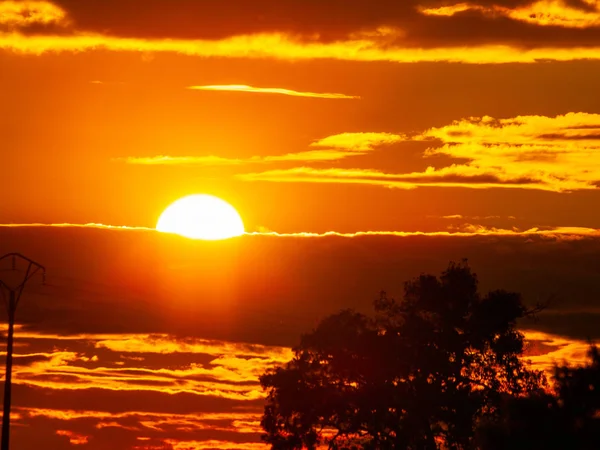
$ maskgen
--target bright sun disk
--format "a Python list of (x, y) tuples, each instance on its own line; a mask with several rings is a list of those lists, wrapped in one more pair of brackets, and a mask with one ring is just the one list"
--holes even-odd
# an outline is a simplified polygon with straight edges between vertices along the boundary
[(226, 239), (244, 234), (244, 225), (239, 214), (230, 204), (219, 198), (204, 194), (197, 194), (184, 197), (176, 201), (166, 208), (159, 218), (156, 227), (157, 231), (172, 233), (194, 239), (213, 240)]

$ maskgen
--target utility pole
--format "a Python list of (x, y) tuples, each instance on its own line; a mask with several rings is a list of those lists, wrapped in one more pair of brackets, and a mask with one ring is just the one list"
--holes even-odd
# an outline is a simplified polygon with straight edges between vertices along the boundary
[[(4, 388), (3, 416), (2, 421), (2, 433), (0, 450), (9, 450), (10, 417), (13, 347), (15, 317), (16, 309), (26, 284), (35, 274), (41, 271), (42, 275), (42, 283), (45, 283), (45, 268), (36, 262), (18, 253), (9, 253), (0, 257), (0, 261), (11, 259), (12, 271), (16, 271), (17, 259), (27, 263), (27, 268), (23, 277), (12, 283), (6, 283), (4, 280), (0, 280), (0, 291), (7, 305), (8, 321), (8, 329), (6, 359), (6, 368)], [(5, 297), (8, 292), (8, 299)]]

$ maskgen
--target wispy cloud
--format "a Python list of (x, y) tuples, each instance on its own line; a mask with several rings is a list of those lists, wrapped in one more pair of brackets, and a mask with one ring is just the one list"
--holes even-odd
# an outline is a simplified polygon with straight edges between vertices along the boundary
[(5, 228), (30, 227), (46, 227), (69, 228), (86, 228), (109, 229), (143, 230), (144, 231), (154, 230), (154, 228), (111, 225), (92, 223), (81, 224), (71, 223), (7, 223), (5, 224), (0, 224), (0, 227)]
[[(279, 9), (277, 0), (268, 0), (254, 6), (251, 13), (261, 15), (261, 21), (247, 20), (249, 11), (246, 0), (232, 0), (226, 3), (215, 3), (209, 10), (200, 2), (184, 2), (176, 12), (168, 11), (157, 17), (152, 3), (144, 9), (119, 9), (119, 15), (99, 2), (56, 2), (67, 10), (48, 1), (7, 0), (0, 3), (5, 13), (2, 17), (7, 32), (0, 34), (0, 48), (23, 53), (74, 52), (97, 50), (150, 53), (165, 52), (204, 57), (216, 57), (295, 60), (330, 59), (357, 61), (378, 61), (410, 63), (439, 61), (481, 64), (516, 63), (532, 63), (551, 60), (564, 61), (600, 58), (597, 31), (600, 15), (597, 3), (592, 0), (542, 0), (523, 2), (500, 0), (477, 0), (462, 2), (430, 2), (424, 7), (419, 1), (381, 2), (375, 8), (363, 1), (321, 2), (305, 9), (300, 1)], [(286, 95), (313, 95), (277, 88), (249, 88)], [(457, 26), (469, 29), (470, 33), (457, 33)], [(60, 25), (53, 35), (48, 25)], [(40, 23), (48, 34), (40, 35)], [(281, 23), (286, 23), (286, 32), (281, 32)]]
[[(333, 236), (341, 237), (386, 236), (406, 237), (413, 236), (449, 236), (462, 237), (485, 236), (528, 236), (533, 235), (549, 237), (600, 237), (600, 229), (571, 226), (554, 227), (548, 226), (543, 226), (526, 229), (520, 229), (516, 228), (506, 229), (466, 223), (460, 226), (438, 231), (368, 231), (346, 232), (329, 231), (321, 233), (308, 232), (281, 233), (274, 231), (266, 231), (246, 232), (243, 236), (288, 237), (314, 237), (318, 238)], [(56, 340), (85, 339), (99, 340), (96, 344), (99, 348), (104, 347), (125, 353), (131, 352), (168, 353), (202, 352), (212, 354), (210, 348), (215, 348), (213, 342), (209, 347), (200, 338), (193, 342), (187, 341), (176, 342), (169, 339), (165, 340), (163, 335), (144, 335), (130, 336), (124, 339), (118, 335), (98, 335), (74, 335), (70, 337), (52, 334), (51, 338)], [(0, 224), (0, 227), (59, 227), (88, 228), (88, 225), (74, 224)], [(235, 350), (242, 353), (246, 356), (261, 356), (261, 346), (247, 346)], [(105, 226), (91, 228), (111, 229), (129, 231), (157, 231), (152, 228), (140, 227)], [(495, 216), (481, 217), (473, 215), (472, 219), (476, 218), (485, 220)], [(444, 218), (458, 218), (463, 216), (453, 215)], [(220, 347), (217, 352), (221, 354), (225, 349)], [(24, 330), (21, 335), (30, 337)]]
[(298, 91), (281, 88), (264, 88), (245, 85), (205, 85), (203, 86), (191, 86), (187, 88), (193, 90), (218, 91), (240, 92), (273, 94), (277, 94), (289, 96), (331, 99), (359, 99), (359, 96), (355, 96), (337, 93), (319, 93)]
[(149, 39), (109, 36), (95, 33), (64, 35), (33, 35), (29, 36), (18, 33), (0, 33), (0, 49), (26, 54), (40, 55), (49, 52), (76, 52), (96, 50), (106, 50), (115, 52), (172, 53), (191, 56), (231, 58), (294, 60), (328, 59), (354, 61), (382, 61), (404, 63), (431, 62), (449, 62), (476, 64), (535, 63), (541, 61), (549, 61), (600, 60), (600, 46), (538, 47), (526, 49), (505, 44), (458, 46), (443, 46), (432, 48), (406, 47), (393, 47), (367, 37), (327, 43), (315, 42), (301, 42), (288, 35), (280, 33), (271, 33), (236, 36), (215, 40), (153, 39)]
[(87, 444), (90, 436), (79, 434), (72, 431), (66, 430), (56, 430), (56, 434), (60, 436), (66, 436), (69, 440), (72, 445), (80, 445)]
[(352, 133), (343, 133), (330, 136), (314, 142), (309, 146), (319, 148), (331, 148), (344, 149), (355, 152), (364, 153), (371, 151), (377, 147), (391, 144), (406, 140), (404, 135), (382, 132), (356, 132)]
[[(210, 356), (208, 364), (190, 363), (183, 366), (166, 368), (161, 367), (137, 366), (144, 361), (131, 360), (126, 367), (121, 367), (115, 360), (111, 362), (94, 354), (90, 355), (74, 351), (55, 349), (15, 355), (16, 365), (14, 372), (15, 383), (46, 389), (77, 390), (98, 389), (117, 391), (152, 391), (172, 395), (183, 393), (242, 401), (258, 399), (264, 396), (258, 383), (258, 376), (273, 365), (288, 361), (292, 356), (291, 350), (287, 348), (200, 339), (182, 339), (165, 334), (161, 335), (85, 335), (63, 336), (58, 340), (64, 343), (85, 341), (98, 351), (105, 349), (115, 356), (125, 353), (166, 355), (180, 353)], [(55, 341), (54, 336), (18, 331), (19, 339), (46, 345)]]
[[(290, 360), (293, 354), (291, 348), (214, 340), (178, 337), (170, 334), (143, 335), (139, 334), (109, 334), (57, 335), (35, 332), (17, 326), (16, 335), (22, 346), (17, 348), (13, 376), (14, 390), (33, 389), (50, 398), (60, 393), (60, 405), (33, 406), (26, 401), (15, 407), (13, 419), (16, 426), (38, 424), (41, 419), (52, 424), (55, 434), (67, 438), (72, 445), (82, 445), (98, 438), (98, 433), (105, 428), (118, 429), (144, 442), (160, 444), (166, 443), (181, 449), (181, 442), (193, 442), (202, 448), (213, 448), (214, 442), (200, 437), (204, 430), (222, 439), (223, 448), (231, 448), (230, 437), (241, 444), (239, 448), (253, 448), (260, 432), (261, 400), (264, 396), (258, 378), (266, 369)], [(164, 408), (152, 409), (151, 397), (163, 405), (173, 396), (176, 407), (171, 411)], [(107, 396), (117, 396), (129, 406), (122, 408), (115, 403), (96, 400)], [(76, 404), (90, 407), (75, 409), (65, 406), (65, 399), (71, 396), (76, 392)], [(124, 367), (119, 364), (123, 352), (137, 356)], [(144, 398), (137, 408), (128, 404), (126, 399), (135, 399), (141, 392)], [(189, 404), (184, 408), (178, 403), (185, 399)]]
[(366, 236), (392, 236), (399, 237), (422, 236), (474, 237), (477, 236), (542, 236), (552, 238), (565, 239), (585, 237), (600, 237), (600, 229), (580, 227), (539, 227), (521, 230), (516, 228), (510, 229), (497, 228), (471, 224), (466, 224), (460, 227), (448, 230), (427, 232), (417, 231), (364, 231), (344, 233), (333, 231), (321, 233), (302, 232), (294, 233), (261, 232), (247, 233), (247, 235), (262, 236), (287, 237), (313, 238), (340, 237), (350, 238)]
[[(442, 127), (429, 129), (411, 136), (388, 135), (392, 141), (410, 140), (428, 142), (433, 145), (422, 154), (426, 158), (442, 155), (458, 162), (448, 165), (438, 166), (430, 165), (425, 171), (406, 173), (387, 173), (373, 169), (355, 168), (357, 169), (299, 167), (238, 174), (239, 179), (250, 181), (330, 183), (370, 184), (394, 188), (411, 189), (424, 186), (473, 188), (477, 189), (504, 188), (532, 189), (559, 192), (600, 188), (600, 114), (578, 113), (569, 113), (555, 117), (537, 116), (520, 116), (504, 119), (496, 119), (488, 116), (463, 119)], [(375, 140), (372, 146), (385, 142)]]
[(403, 189), (413, 189), (419, 187), (463, 187), (475, 189), (506, 188), (549, 190), (554, 191), (554, 186), (546, 184), (542, 181), (525, 176), (517, 176), (492, 170), (487, 171), (466, 165), (454, 165), (437, 169), (430, 166), (425, 172), (399, 173), (386, 173), (378, 170), (357, 168), (349, 169), (336, 168), (322, 169), (307, 167), (300, 167), (288, 169), (278, 169), (261, 172), (238, 174), (237, 178), (246, 181), (290, 182), (363, 184)]
[(121, 157), (112, 159), (113, 162), (122, 162), (135, 165), (152, 165), (157, 166), (162, 165), (166, 166), (175, 165), (201, 165), (212, 166), (235, 165), (251, 162), (259, 162), (252, 159), (242, 160), (244, 159), (228, 158), (211, 155), (203, 156), (179, 156), (157, 155), (158, 156), (142, 157)]
[(452, 215), (436, 216), (429, 216), (432, 217), (438, 217), (443, 219), (452, 220), (484, 220), (505, 219), (514, 220), (517, 218), (514, 216), (501, 216), (497, 215), (477, 216), (478, 215), (473, 216), (458, 214), (450, 214)]
[(7, 0), (0, 1), (0, 25), (17, 28), (40, 24), (45, 25), (51, 24), (64, 26), (68, 25), (67, 14), (65, 10), (54, 4), (47, 1), (23, 0), (19, 1)]
[(205, 156), (171, 156), (163, 155), (144, 157), (125, 157), (113, 158), (112, 162), (123, 162), (128, 164), (141, 165), (170, 166), (183, 165), (218, 166), (233, 166), (245, 164), (258, 164), (284, 162), (288, 161), (303, 162), (334, 161), (349, 157), (369, 153), (377, 148), (404, 140), (404, 136), (388, 133), (366, 132), (358, 132), (354, 133), (345, 133), (329, 136), (309, 144), (312, 150), (278, 155), (254, 156), (247, 158), (228, 158), (211, 155)]
[(498, 177), (509, 177), (532, 180), (530, 184), (545, 190), (568, 191), (583, 189), (596, 189), (600, 181), (600, 114), (570, 113), (553, 117), (539, 116), (521, 116), (505, 119), (497, 119), (489, 117), (462, 119), (446, 126), (425, 131), (419, 138), (426, 139), (434, 139), (442, 143), (442, 146), (429, 148), (424, 156), (444, 155), (457, 159), (465, 159), (470, 162), (456, 167), (465, 170), (472, 170), (494, 174)]
[(545, 370), (549, 375), (552, 374), (554, 366), (558, 364), (581, 365), (586, 363), (589, 346), (589, 342), (581, 340), (567, 338), (557, 335), (534, 330), (524, 330), (523, 332), (528, 343), (528, 347), (525, 354), (525, 359), (529, 360), (533, 366), (540, 370)]
[(171, 445), (172, 445), (173, 450), (187, 450), (191, 449), (198, 450), (230, 450), (234, 448), (237, 450), (265, 450), (266, 447), (264, 443), (234, 443), (226, 441), (215, 440), (201, 441), (194, 440), (186, 441), (178, 441), (169, 439), (164, 442)]
[(577, 7), (564, 0), (540, 0), (529, 3), (525, 3), (510, 7), (498, 4), (483, 4), (476, 2), (462, 2), (451, 5), (429, 8), (419, 7), (420, 12), (425, 15), (436, 16), (445, 16), (450, 17), (468, 11), (479, 13), (489, 18), (504, 17), (521, 22), (541, 26), (551, 26), (567, 28), (588, 28), (598, 26), (600, 22), (600, 7), (593, 0), (586, 3), (587, 8)]

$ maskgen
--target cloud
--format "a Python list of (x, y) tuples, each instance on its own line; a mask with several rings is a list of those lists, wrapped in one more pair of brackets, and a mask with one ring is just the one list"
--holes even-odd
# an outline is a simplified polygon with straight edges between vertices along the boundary
[[(225, 3), (208, 3), (188, 0), (171, 0), (172, 6), (165, 11), (161, 0), (125, 0), (101, 2), (83, 2), (76, 0), (4, 2), (4, 31), (0, 31), (0, 49), (27, 54), (105, 50), (114, 52), (171, 53), (204, 57), (214, 57), (292, 60), (332, 59), (356, 61), (425, 62), (454, 62), (478, 64), (527, 63), (546, 61), (598, 60), (600, 56), (600, 14), (596, 4), (586, 0), (546, 0), (515, 2), (511, 0), (484, 0), (452, 3), (433, 0), (380, 1), (374, 6), (362, 0), (351, 0), (344, 2), (315, 2), (309, 5), (300, 0), (288, 1), (283, 9), (276, 0), (261, 0), (249, 6), (245, 0), (232, 0)], [(349, 98), (343, 94), (302, 93), (275, 88), (272, 93), (333, 98)], [(247, 87), (254, 92), (267, 92), (262, 88)]]
[(37, 1), (23, 0), (19, 1), (7, 0), (0, 1), (0, 26), (11, 28), (20, 28), (35, 25), (57, 25), (64, 26), (68, 25), (67, 14), (65, 10), (58, 6), (48, 1)]
[(330, 136), (311, 143), (311, 147), (324, 148), (340, 148), (362, 153), (371, 151), (376, 147), (396, 143), (406, 139), (404, 136), (390, 133), (364, 132), (356, 133), (343, 133)]
[[(179, 442), (192, 441), (209, 449), (214, 438), (224, 442), (240, 442), (242, 446), (259, 441), (262, 391), (258, 381), (258, 376), (273, 365), (287, 361), (293, 356), (290, 348), (192, 338), (183, 339), (171, 334), (153, 335), (117, 334), (55, 335), (27, 330), (20, 325), (15, 333), (18, 344), (13, 372), (13, 391), (18, 393), (19, 401), (14, 407), (12, 419), (16, 429), (40, 428), (42, 424), (50, 425), (56, 435), (67, 438), (71, 445), (95, 444), (104, 430), (119, 430), (122, 435), (116, 444), (124, 445), (125, 436), (148, 438), (141, 441), (168, 442), (178, 448)], [(128, 360), (127, 368), (116, 365), (124, 352), (145, 357)], [(64, 402), (70, 395), (74, 391), (80, 408), (74, 409)], [(169, 401), (164, 397), (173, 397), (175, 406), (171, 412), (163, 407)], [(196, 398), (186, 406), (180, 404), (184, 395)], [(108, 409), (100, 407), (97, 399), (108, 399), (112, 396), (114, 400), (103, 403)], [(153, 410), (152, 396), (158, 396), (157, 410)], [(144, 397), (141, 402), (131, 403), (140, 394)], [(215, 402), (226, 402), (222, 412)], [(20, 347), (28, 349), (28, 353), (21, 353)]]
[(526, 359), (530, 361), (534, 367), (540, 370), (545, 370), (550, 376), (553, 372), (553, 368), (557, 365), (584, 365), (588, 360), (587, 355), (589, 348), (589, 342), (584, 340), (570, 339), (555, 334), (532, 330), (524, 330), (523, 332), (527, 340)]
[(66, 430), (58, 430), (57, 429), (56, 434), (60, 436), (64, 436), (68, 437), (69, 441), (72, 445), (80, 445), (87, 444), (89, 439), (89, 436), (79, 434), (72, 431)]
[(164, 442), (173, 445), (173, 450), (187, 450), (191, 449), (198, 450), (231, 450), (235, 448), (235, 450), (265, 450), (265, 443), (234, 443), (227, 441), (212, 440), (206, 441), (199, 441), (195, 440), (185, 441), (177, 441), (168, 439)]
[[(278, 169), (255, 173), (245, 173), (236, 175), (237, 179), (248, 181), (291, 182), (361, 184), (403, 189), (413, 189), (419, 187), (458, 187), (478, 189), (501, 188), (510, 188), (548, 190), (552, 191), (556, 190), (554, 186), (547, 184), (545, 180), (539, 180), (525, 176), (514, 176), (494, 170), (483, 171), (478, 168), (465, 165), (454, 165), (438, 169), (429, 166), (424, 172), (402, 173), (387, 173), (376, 170), (355, 168), (349, 169), (334, 168), (324, 169), (318, 169), (307, 167), (300, 167), (288, 169)], [(572, 183), (572, 188), (581, 188), (580, 184)]]
[(173, 165), (194, 165), (217, 166), (239, 165), (240, 164), (250, 162), (255, 162), (252, 160), (246, 160), (231, 158), (226, 158), (212, 155), (202, 156), (177, 156), (157, 155), (159, 156), (143, 157), (127, 157), (113, 158), (112, 162), (123, 162), (127, 164), (140, 165), (146, 165), (155, 166), (164, 165), (168, 166)]
[(254, 87), (246, 85), (207, 85), (203, 86), (191, 86), (187, 89), (195, 90), (218, 91), (243, 92), (256, 93), (279, 94), (289, 96), (304, 97), (330, 99), (358, 99), (361, 97), (337, 93), (324, 93), (304, 92), (280, 88), (266, 88)]
[(188, 56), (257, 59), (270, 59), (294, 61), (320, 59), (369, 62), (378, 61), (405, 63), (432, 62), (444, 62), (478, 64), (531, 63), (548, 61), (600, 60), (600, 46), (573, 46), (565, 47), (537, 46), (533, 48), (522, 48), (522, 46), (501, 44), (474, 44), (459, 47), (445, 46), (441, 42), (439, 47), (394, 47), (370, 38), (353, 39), (328, 43), (310, 42), (300, 42), (285, 34), (259, 34), (228, 37), (219, 40), (144, 39), (130, 37), (126, 38), (96, 34), (52, 35), (35, 35), (29, 36), (17, 33), (0, 33), (0, 49), (22, 54), (40, 55), (45, 53), (78, 52), (104, 50), (116, 52), (163, 53), (174, 53)]
[(430, 129), (423, 133), (419, 138), (440, 140), (443, 145), (428, 149), (426, 156), (444, 155), (457, 159), (465, 159), (469, 161), (460, 168), (496, 174), (499, 178), (505, 176), (529, 179), (541, 189), (560, 191), (569, 191), (583, 189), (596, 189), (600, 176), (600, 142), (597, 137), (600, 132), (600, 115), (585, 113), (569, 113), (553, 117), (539, 116), (518, 116), (514, 118), (498, 119), (487, 117), (463, 119), (443, 127)]
[(506, 229), (469, 224), (466, 224), (459, 228), (446, 231), (434, 231), (430, 232), (412, 231), (364, 231), (344, 233), (332, 231), (321, 233), (302, 232), (294, 233), (260, 232), (250, 233), (246, 235), (263, 236), (288, 237), (325, 238), (326, 237), (341, 237), (350, 238), (368, 236), (384, 236), (395, 237), (428, 236), (435, 237), (439, 236), (452, 237), (495, 236), (544, 236), (556, 238), (569, 237), (600, 236), (600, 230), (592, 228), (578, 227), (538, 227), (528, 229), (520, 230), (516, 228), (512, 229)]
[(74, 24), (73, 30), (85, 35), (104, 33), (123, 38), (218, 41), (240, 35), (277, 34), (292, 36), (302, 42), (336, 43), (364, 37), (379, 38), (378, 47), (396, 47), (403, 46), (411, 48), (468, 47), (478, 43), (530, 48), (535, 47), (585, 47), (597, 44), (599, 31), (596, 25), (597, 5), (590, 0), (528, 0), (516, 2), (512, 0), (476, 0), (468, 2), (433, 0), (380, 0), (376, 5), (360, 0), (349, 0), (342, 2), (314, 2), (308, 5), (303, 0), (289, 0), (283, 8), (277, 0), (258, 0), (250, 5), (244, 0), (231, 0), (226, 3), (209, 3), (190, 0), (171, 0), (171, 7), (165, 11), (161, 0), (109, 0), (102, 2), (82, 2), (78, 0), (55, 0), (53, 4), (68, 12)]
[(5, 224), (0, 224), (0, 228), (46, 227), (63, 228), (87, 228), (125, 230), (154, 231), (154, 228), (110, 225), (95, 223), (78, 224), (74, 223), (7, 223)]
[(123, 162), (128, 164), (141, 165), (169, 166), (182, 165), (217, 166), (233, 166), (245, 164), (272, 163), (291, 161), (298, 162), (334, 161), (353, 156), (365, 154), (375, 150), (376, 148), (402, 141), (405, 137), (389, 133), (359, 132), (357, 133), (344, 133), (330, 136), (316, 141), (310, 144), (311, 150), (280, 155), (254, 156), (247, 158), (226, 158), (212, 155), (206, 156), (170, 156), (162, 155), (146, 157), (125, 157), (113, 158), (112, 162)]
[[(263, 231), (247, 232), (242, 236), (290, 237), (309, 238), (340, 237), (386, 236), (395, 237), (426, 236), (466, 237), (475, 236), (527, 236), (531, 235), (551, 237), (572, 236), (600, 236), (600, 229), (571, 226), (554, 227), (544, 226), (525, 229), (514, 228), (506, 229), (466, 223), (460, 227), (437, 231), (358, 231), (345, 233), (336, 231), (328, 231), (321, 233), (309, 232), (281, 233), (274, 231)], [(163, 340), (166, 336), (160, 335), (141, 335), (136, 338), (130, 336), (125, 340), (120, 340), (117, 335), (106, 335), (107, 341), (98, 341), (97, 346), (125, 352), (176, 353), (197, 352), (203, 352), (210, 353), (209, 348), (200, 339), (193, 341), (184, 341), (176, 343), (171, 340)], [(64, 224), (0, 224), (0, 228), (33, 228), (37, 227), (46, 228), (90, 228), (141, 231), (157, 231), (153, 228), (139, 227), (129, 227), (104, 225), (100, 227), (75, 224)], [(463, 216), (459, 214), (440, 217), (444, 219), (462, 219), (485, 220), (500, 218), (500, 216)], [(53, 335), (52, 339), (64, 340), (77, 339), (92, 339), (89, 335), (83, 334), (70, 337)], [(247, 356), (260, 355), (260, 347), (254, 348), (250, 346), (244, 350), (237, 349)], [(507, 219), (515, 219), (512, 215)]]
[(341, 159), (356, 154), (347, 151), (336, 149), (323, 149), (317, 150), (285, 154), (281, 155), (259, 156), (255, 156), (248, 158), (228, 158), (211, 155), (205, 156), (170, 156), (162, 155), (146, 157), (127, 157), (113, 158), (112, 162), (122, 162), (133, 165), (162, 166), (191, 166), (195, 165), (200, 166), (234, 166), (252, 164), (259, 164), (292, 161), (312, 162), (321, 161), (332, 161)]
[(435, 216), (431, 217), (438, 217), (443, 219), (452, 220), (463, 220), (461, 219), (470, 220), (484, 220), (505, 219), (514, 220), (517, 218), (514, 216), (509, 216), (505, 217), (496, 215), (480, 216), (467, 216), (459, 214), (451, 214), (453, 215)]
[[(586, 236), (595, 237), (600, 235), (600, 229), (574, 226), (543, 226), (526, 229), (520, 229), (516, 228), (506, 229), (467, 223), (458, 228), (436, 231), (367, 231), (345, 232), (330, 231), (321, 233), (315, 232), (301, 232), (281, 233), (274, 231), (266, 231), (246, 232), (243, 236), (318, 238), (331, 237), (343, 237), (347, 238), (369, 236), (379, 236), (400, 237), (423, 236), (467, 237), (478, 236), (527, 236), (531, 235), (561, 238), (563, 236), (581, 237)], [(200, 339), (190, 341), (174, 342), (163, 335), (152, 335), (128, 336), (126, 340), (121, 340), (118, 335), (106, 335), (107, 340), (98, 342), (96, 346), (105, 347), (122, 352), (181, 353), (190, 352), (203, 352), (212, 354), (209, 349), (215, 344), (208, 346)], [(0, 228), (33, 228), (37, 227), (48, 228), (93, 228), (138, 231), (157, 231), (151, 228), (139, 227), (105, 226), (99, 227), (76, 224), (0, 224)], [(451, 215), (441, 217), (447, 219), (455, 219), (468, 218), (476, 220), (485, 220), (497, 218), (501, 216), (471, 216)], [(238, 348), (245, 356), (261, 355), (260, 347), (247, 346), (244, 350)], [(64, 340), (77, 339), (91, 339), (90, 335), (83, 334), (70, 337), (51, 335), (52, 339)], [(512, 215), (508, 219), (515, 219)]]
[(520, 116), (504, 119), (498, 119), (487, 116), (457, 120), (446, 126), (429, 129), (411, 136), (391, 135), (396, 141), (407, 140), (426, 142), (433, 145), (424, 152), (425, 159), (442, 155), (458, 162), (440, 167), (430, 166), (421, 172), (403, 173), (387, 173), (373, 169), (320, 168), (302, 167), (238, 174), (237, 178), (248, 181), (332, 183), (369, 184), (393, 188), (410, 189), (423, 186), (472, 188), (476, 189), (499, 188), (531, 189), (558, 192), (597, 189), (600, 181), (600, 115), (580, 112), (551, 117), (541, 116)]
[[(202, 396), (212, 396), (241, 401), (259, 399), (264, 396), (258, 383), (258, 376), (273, 365), (288, 361), (292, 356), (291, 350), (286, 348), (214, 341), (203, 339), (189, 339), (183, 341), (174, 336), (162, 334), (157, 336), (141, 335), (85, 335), (64, 336), (58, 339), (63, 345), (84, 341), (98, 349), (108, 349), (114, 363), (107, 362), (107, 354), (90, 356), (76, 351), (61, 351), (55, 348), (30, 354), (15, 353), (14, 383), (45, 389), (74, 390), (101, 389), (119, 391), (152, 391), (172, 395), (187, 393)], [(156, 354), (164, 355), (179, 351), (188, 355), (205, 355), (209, 357), (204, 363), (188, 362), (180, 367), (135, 367), (143, 361), (129, 360), (127, 367), (120, 367), (114, 357), (123, 353)], [(56, 341), (52, 335), (36, 333), (18, 332), (19, 340), (37, 346), (49, 346)]]
[(482, 5), (476, 2), (470, 3), (465, 2), (456, 4), (429, 8), (424, 7), (418, 8), (422, 14), (433, 16), (444, 16), (448, 17), (467, 12), (476, 12), (487, 18), (493, 19), (499, 17), (503, 17), (533, 25), (569, 28), (588, 28), (600, 26), (600, 8), (595, 1), (585, 2), (580, 2), (573, 4), (563, 0), (539, 0), (531, 2), (525, 2), (514, 7), (495, 4)]

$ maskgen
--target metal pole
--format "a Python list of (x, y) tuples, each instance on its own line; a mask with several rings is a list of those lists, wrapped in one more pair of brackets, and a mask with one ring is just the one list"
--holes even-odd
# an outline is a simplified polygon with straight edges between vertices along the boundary
[(11, 262), (12, 270), (16, 270), (16, 262), (17, 258), (21, 259), (28, 263), (26, 272), (21, 282), (16, 286), (10, 286), (2, 280), (0, 280), (0, 288), (4, 294), (4, 290), (9, 291), (9, 297), (7, 306), (8, 320), (8, 329), (6, 359), (6, 370), (4, 384), (3, 415), (2, 420), (2, 434), (0, 444), (0, 450), (9, 450), (10, 419), (13, 352), (14, 331), (15, 317), (16, 309), (26, 284), (32, 276), (41, 271), (43, 283), (45, 280), (45, 268), (36, 262), (18, 253), (9, 253), (0, 257), (0, 261), (6, 259), (10, 258)]
[(14, 291), (10, 291), (8, 310), (8, 335), (7, 342), (6, 367), (4, 389), (4, 397), (3, 412), (2, 427), (1, 450), (9, 450), (10, 415), (11, 403), (12, 362), (13, 356), (14, 323), (15, 319), (16, 304)]

